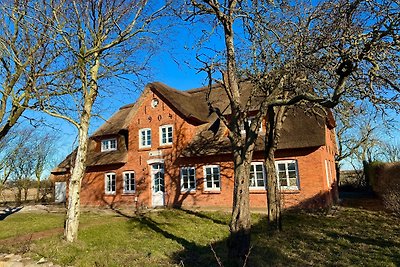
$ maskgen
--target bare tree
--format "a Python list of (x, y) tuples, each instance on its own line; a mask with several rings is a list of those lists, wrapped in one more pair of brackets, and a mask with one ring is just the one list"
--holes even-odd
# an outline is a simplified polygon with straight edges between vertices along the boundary
[[(53, 75), (53, 66), (57, 64), (57, 60), (59, 51), (55, 47), (53, 42), (54, 34), (51, 29), (51, 25), (42, 22), (46, 21), (47, 11), (44, 6), (39, 3), (42, 1), (2, 1), (0, 5), (0, 80), (1, 84), (0, 95), (0, 140), (4, 137), (23, 115), (26, 109), (36, 109), (38, 104), (37, 96), (45, 92), (48, 96), (56, 93), (47, 91), (47, 87), (51, 84)], [(39, 13), (35, 6), (40, 6), (41, 10)]]
[[(270, 1), (221, 1), (213, 0), (201, 1), (191, 0), (190, 18), (207, 15), (212, 17), (213, 32), (222, 34), (225, 47), (222, 58), (218, 58), (219, 62), (206, 62), (205, 69), (209, 75), (210, 85), (215, 82), (224, 88), (229, 100), (230, 116), (228, 117), (209, 103), (210, 107), (228, 127), (232, 147), (235, 182), (232, 217), (230, 225), (230, 255), (243, 260), (249, 249), (250, 237), (249, 192), (249, 168), (259, 125), (266, 116), (267, 135), (266, 140), (266, 165), (268, 176), (267, 186), (269, 219), (276, 229), (280, 229), (280, 205), (278, 184), (273, 161), (282, 125), (289, 107), (300, 104), (311, 113), (324, 114), (324, 108), (332, 108), (340, 102), (341, 97), (348, 95), (358, 98), (365, 98), (376, 104), (384, 104), (398, 111), (399, 85), (398, 77), (399, 71), (399, 3), (395, 1), (374, 2), (341, 0), (321, 2), (314, 6), (307, 2), (290, 3), (284, 2), (275, 4)], [(253, 88), (249, 98), (242, 102), (243, 91), (242, 80), (249, 81)], [(217, 70), (221, 71), (223, 79), (218, 81), (212, 74)], [(250, 111), (257, 111), (248, 127), (247, 118)], [(245, 136), (240, 135), (243, 128), (246, 132)]]
[(0, 141), (1, 146), (0, 161), (0, 172), (1, 170), (0, 181), (1, 185), (9, 184), (14, 189), (16, 189), (16, 201), (20, 203), (23, 200), (27, 200), (28, 189), (32, 187), (34, 179), (36, 180), (38, 185), (38, 196), (40, 192), (40, 181), (45, 170), (50, 165), (48, 164), (55, 153), (50, 153), (54, 147), (55, 139), (50, 134), (39, 128), (25, 127), (20, 126), (12, 128), (7, 136)]
[(126, 1), (122, 0), (88, 1), (78, 0), (74, 1), (60, 0), (49, 3), (52, 13), (51, 21), (57, 34), (57, 42), (62, 50), (66, 68), (60, 76), (57, 85), (61, 87), (68, 96), (59, 99), (55, 102), (45, 98), (42, 99), (41, 108), (49, 114), (66, 120), (76, 127), (78, 131), (78, 145), (76, 157), (69, 184), (68, 208), (64, 235), (67, 241), (71, 242), (77, 240), (80, 210), (80, 197), (81, 182), (85, 172), (88, 141), (88, 132), (95, 102), (99, 94), (109, 79), (118, 78), (136, 80), (144, 74), (148, 59), (152, 52), (149, 48), (156, 33), (156, 28), (151, 28), (164, 12), (168, 3), (161, 4), (144, 0)]

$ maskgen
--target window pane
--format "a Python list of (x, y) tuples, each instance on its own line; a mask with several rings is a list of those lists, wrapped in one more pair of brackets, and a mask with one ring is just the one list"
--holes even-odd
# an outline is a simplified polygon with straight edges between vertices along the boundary
[(285, 171), (286, 170), (285, 165), (286, 164), (278, 164), (278, 170), (281, 171)]
[(294, 179), (292, 178), (290, 179), (289, 180), (290, 186), (297, 186), (297, 180), (295, 177)]
[(183, 168), (182, 170), (182, 174), (183, 176), (187, 176), (188, 173), (186, 172), (188, 172), (186, 168)]
[(296, 171), (290, 171), (288, 172), (289, 174), (289, 178), (296, 178)]
[(289, 163), (288, 166), (288, 170), (296, 170), (295, 163)]
[(257, 173), (258, 172), (262, 172), (263, 168), (262, 164), (257, 164), (258, 165), (255, 165)]
[(285, 179), (280, 179), (280, 186), (287, 186), (287, 180)]

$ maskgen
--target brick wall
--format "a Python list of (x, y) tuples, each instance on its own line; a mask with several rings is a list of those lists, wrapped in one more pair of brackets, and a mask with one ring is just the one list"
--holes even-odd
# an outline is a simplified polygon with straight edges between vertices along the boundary
[[(142, 96), (140, 106), (129, 127), (128, 144), (128, 159), (126, 164), (109, 166), (93, 167), (89, 168), (82, 184), (81, 201), (82, 205), (136, 205), (135, 199), (139, 205), (152, 206), (152, 183), (148, 161), (160, 159), (164, 160), (165, 168), (165, 205), (173, 206), (231, 207), (232, 203), (233, 187), (233, 166), (229, 155), (184, 159), (180, 158), (180, 153), (182, 149), (193, 137), (196, 131), (196, 126), (189, 124), (150, 90), (146, 89)], [(284, 191), (282, 197), (284, 207), (319, 207), (329, 205), (332, 201), (332, 189), (335, 181), (334, 162), (334, 156), (336, 149), (333, 130), (326, 129), (327, 145), (320, 147), (277, 151), (276, 160), (296, 160), (298, 165), (299, 189)], [(204, 190), (204, 181), (203, 166), (208, 164), (219, 164), (221, 169), (221, 190), (217, 192)], [(196, 191), (180, 192), (180, 170), (181, 166), (192, 166), (196, 168)], [(159, 137), (159, 129), (160, 125), (173, 125), (174, 133), (174, 146), (160, 146)], [(135, 171), (136, 192), (132, 194), (123, 194), (123, 175), (124, 171)], [(266, 208), (266, 190), (250, 190), (250, 207)], [(143, 128), (150, 128), (152, 133), (152, 148), (139, 148), (139, 130)], [(116, 174), (116, 195), (105, 195), (105, 174), (111, 172)], [(327, 179), (326, 162), (331, 165), (331, 177)], [(262, 161), (262, 153), (255, 153), (253, 161)], [(160, 102), (156, 107), (152, 107), (151, 101), (156, 98)], [(150, 152), (161, 151), (162, 155), (151, 156)], [(99, 150), (99, 144), (92, 144), (91, 146)]]

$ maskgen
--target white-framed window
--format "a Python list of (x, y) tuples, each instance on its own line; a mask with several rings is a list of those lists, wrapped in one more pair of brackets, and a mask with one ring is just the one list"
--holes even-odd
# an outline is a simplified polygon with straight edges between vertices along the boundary
[(135, 183), (135, 173), (132, 171), (128, 171), (130, 172), (124, 172), (123, 175), (123, 193), (129, 194), (130, 193), (134, 193), (135, 191), (136, 186)]
[(115, 138), (111, 138), (113, 139), (106, 139), (101, 141), (101, 151), (108, 151), (117, 150), (117, 139)]
[(169, 145), (173, 143), (173, 126), (171, 125), (163, 125), (165, 126), (160, 126), (160, 133), (159, 131), (160, 139), (160, 145)]
[(181, 167), (180, 174), (181, 172), (181, 191), (191, 191), (196, 189), (195, 167)]
[(151, 129), (149, 128), (139, 129), (139, 147), (142, 148), (146, 148), (151, 147)]
[(108, 194), (115, 194), (116, 192), (116, 174), (114, 173), (106, 173), (105, 176), (105, 193)]
[(221, 186), (220, 182), (220, 166), (218, 165), (208, 165), (203, 167), (204, 175), (204, 186), (205, 190), (215, 190), (219, 191)]
[(264, 166), (262, 162), (253, 162), (251, 163), (250, 176), (250, 189), (265, 189), (265, 177)]
[[(251, 124), (254, 118), (255, 117), (250, 117), (248, 118), (247, 119), (247, 125), (250, 127)], [(262, 132), (263, 131), (262, 122), (263, 121), (261, 121), (259, 129), (259, 132)], [(241, 128), (241, 133), (244, 134), (246, 132), (243, 124)]]
[(294, 190), (298, 190), (299, 188), (299, 178), (298, 174), (297, 161), (295, 160), (281, 160), (275, 162), (277, 174), (278, 176), (278, 182), (281, 189)]

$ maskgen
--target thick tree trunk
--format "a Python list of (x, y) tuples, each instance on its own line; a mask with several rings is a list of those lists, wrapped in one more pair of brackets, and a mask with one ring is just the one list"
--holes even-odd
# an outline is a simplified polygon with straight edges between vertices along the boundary
[(230, 236), (228, 240), (229, 256), (238, 266), (243, 266), (249, 254), (250, 244), (251, 222), (249, 200), (249, 188), (250, 166), (252, 158), (252, 150), (243, 155), (238, 152), (234, 154), (234, 189), (232, 213), (230, 225)]
[(280, 193), (276, 173), (274, 156), (271, 152), (265, 159), (265, 168), (267, 171), (267, 197), (268, 219), (269, 225), (271, 229), (279, 231), (282, 230), (281, 211), (281, 204)]
[(64, 234), (65, 239), (69, 242), (73, 242), (77, 240), (80, 214), (80, 199), (81, 181), (84, 176), (86, 167), (86, 161), (88, 142), (88, 132), (89, 122), (88, 118), (86, 122), (81, 124), (81, 128), (79, 130), (79, 145), (78, 145), (76, 158), (74, 166), (69, 184), (68, 206), (65, 225)]
[(286, 117), (287, 108), (283, 106), (281, 107), (268, 107), (266, 126), (267, 130), (266, 132), (265, 147), (265, 161), (264, 165), (267, 173), (267, 200), (268, 218), (269, 228), (278, 231), (282, 230), (281, 203), (281, 198), (277, 175), (275, 165), (275, 153), (280, 137), (280, 131), (283, 127), (283, 123)]

